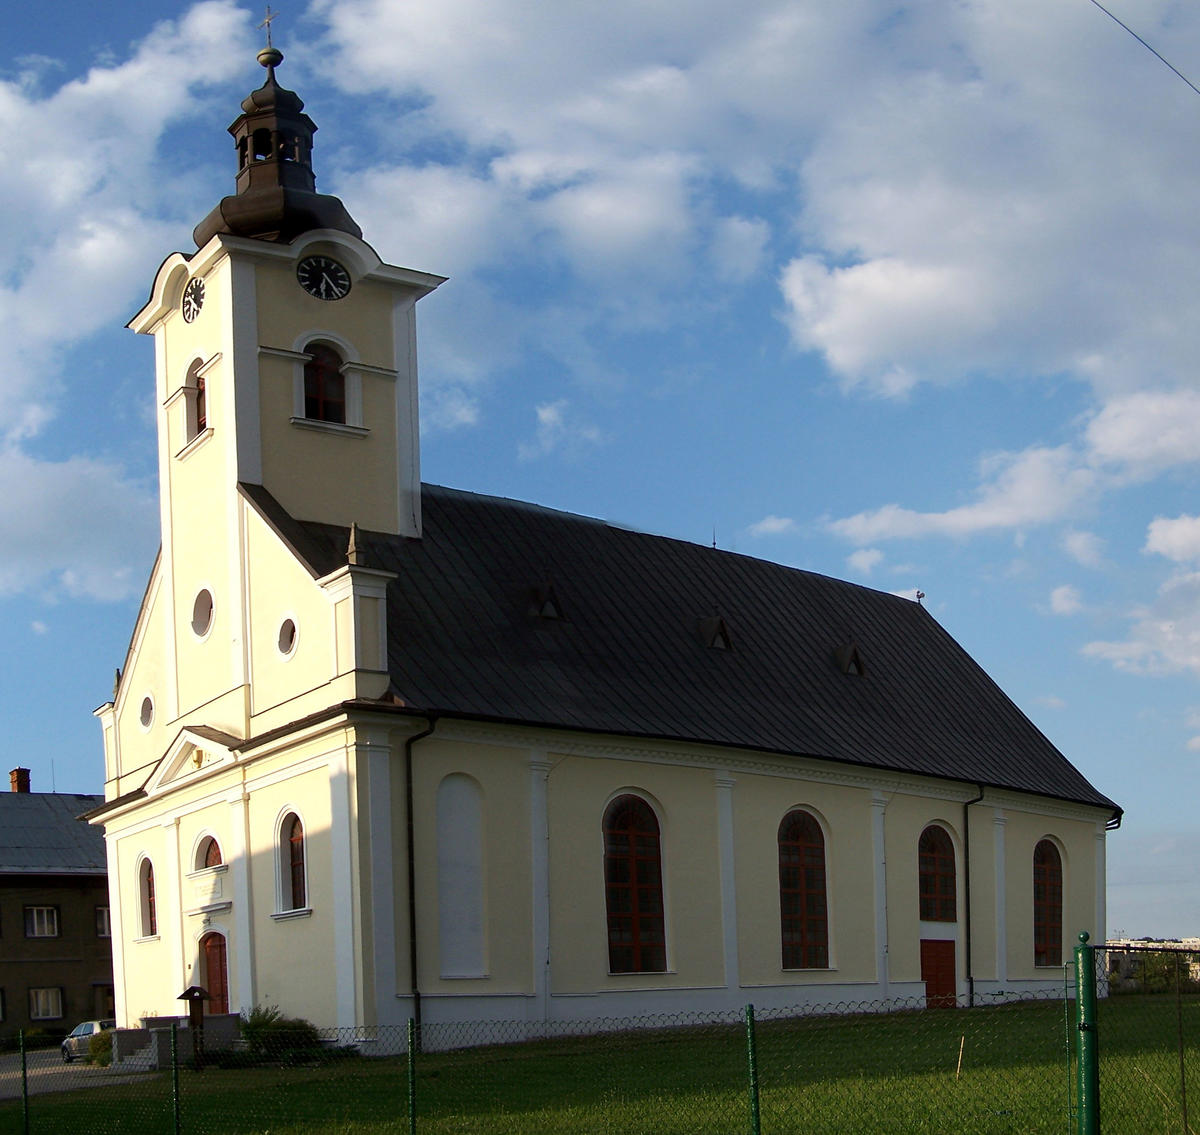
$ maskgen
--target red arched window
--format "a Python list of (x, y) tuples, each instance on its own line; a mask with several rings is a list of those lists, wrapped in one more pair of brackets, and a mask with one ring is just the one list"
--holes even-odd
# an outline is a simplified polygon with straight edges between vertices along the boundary
[(1034, 934), (1035, 966), (1056, 966), (1062, 965), (1062, 869), (1060, 853), (1052, 841), (1043, 839), (1036, 845), (1033, 864), (1034, 898)]
[(784, 969), (828, 968), (828, 928), (824, 839), (819, 823), (807, 812), (795, 810), (785, 816), (778, 830), (779, 879), (781, 920), (782, 965)]
[(304, 366), (305, 406), (305, 418), (337, 423), (345, 423), (345, 379), (341, 371), (342, 361), (336, 351), (324, 344), (312, 344), (307, 349), (309, 359)]
[(221, 850), (217, 842), (214, 838), (210, 837), (206, 839), (203, 849), (202, 868), (210, 868), (222, 865), (223, 861)]
[(299, 910), (306, 907), (306, 887), (304, 833), (301, 819), (291, 812), (284, 820), (281, 828), (284, 841), (283, 852), (285, 870), (284, 893), (290, 904), (288, 909)]
[(141, 911), (141, 936), (146, 937), (157, 935), (156, 903), (153, 867), (148, 859), (143, 861), (140, 871)]
[(955, 862), (953, 845), (945, 828), (932, 824), (922, 832), (919, 842), (919, 895), (920, 919), (924, 921), (953, 922), (957, 921)]
[(603, 821), (605, 879), (610, 973), (666, 972), (664, 911), (662, 888), (659, 826), (655, 814), (645, 800), (633, 795), (624, 795), (615, 799), (606, 810)]
[(195, 406), (196, 410), (196, 432), (198, 433), (204, 430), (207, 424), (207, 412), (205, 379), (203, 375), (197, 375), (196, 380)]

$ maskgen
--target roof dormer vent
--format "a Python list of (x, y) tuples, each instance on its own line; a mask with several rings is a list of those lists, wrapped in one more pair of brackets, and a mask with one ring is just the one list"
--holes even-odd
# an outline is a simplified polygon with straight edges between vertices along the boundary
[(538, 618), (560, 620), (564, 618), (563, 609), (559, 601), (552, 581), (548, 580), (532, 589), (528, 613)]
[(864, 661), (858, 647), (855, 643), (851, 642), (835, 648), (833, 654), (835, 664), (841, 673), (861, 677), (865, 676), (866, 670)]
[(732, 650), (732, 639), (726, 622), (718, 613), (714, 615), (700, 618), (697, 622), (697, 630), (702, 643), (708, 648), (727, 651)]

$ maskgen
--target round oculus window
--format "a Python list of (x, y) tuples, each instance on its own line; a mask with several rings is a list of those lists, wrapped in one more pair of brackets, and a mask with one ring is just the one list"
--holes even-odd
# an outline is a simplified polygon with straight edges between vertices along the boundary
[(143, 728), (149, 728), (153, 721), (154, 715), (154, 704), (151, 696), (145, 696), (140, 706), (139, 719), (140, 723)]
[(295, 621), (288, 617), (282, 622), (278, 633), (277, 646), (280, 654), (286, 657), (291, 655), (295, 648), (297, 635), (297, 629)]
[(202, 589), (196, 596), (193, 606), (191, 625), (194, 634), (199, 637), (205, 636), (211, 628), (214, 608), (212, 594), (206, 589)]

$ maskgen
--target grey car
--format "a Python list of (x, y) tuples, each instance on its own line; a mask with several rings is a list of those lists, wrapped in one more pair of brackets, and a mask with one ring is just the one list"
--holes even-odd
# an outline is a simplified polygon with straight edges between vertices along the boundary
[(113, 1030), (116, 1026), (115, 1020), (91, 1020), (79, 1023), (62, 1042), (61, 1049), (63, 1060), (68, 1063), (77, 1058), (87, 1056), (92, 1036), (103, 1031)]

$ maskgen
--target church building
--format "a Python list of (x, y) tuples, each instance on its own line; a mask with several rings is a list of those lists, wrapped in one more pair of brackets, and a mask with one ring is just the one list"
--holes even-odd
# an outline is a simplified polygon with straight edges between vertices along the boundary
[(89, 815), (106, 835), (118, 1024), (181, 1012), (180, 992), (199, 984), (213, 1013), (270, 1004), (322, 1026), (383, 1026), (407, 1021), (584, 1019), (656, 1012), (922, 998), (938, 1005), (1059, 986), (1077, 932), (1105, 938), (1105, 838), (1122, 813), (1049, 742), (918, 602), (731, 552), (633, 531), (546, 507), (420, 483), (415, 306), (444, 278), (382, 262), (338, 198), (317, 193), (311, 157), (315, 124), (275, 76), (283, 55), (271, 47), (258, 55), (267, 75), (233, 124), (237, 187), (194, 229), (196, 251), (166, 258), (131, 329), (154, 337), (162, 543), (111, 700), (96, 711), (105, 739), (105, 802)]

